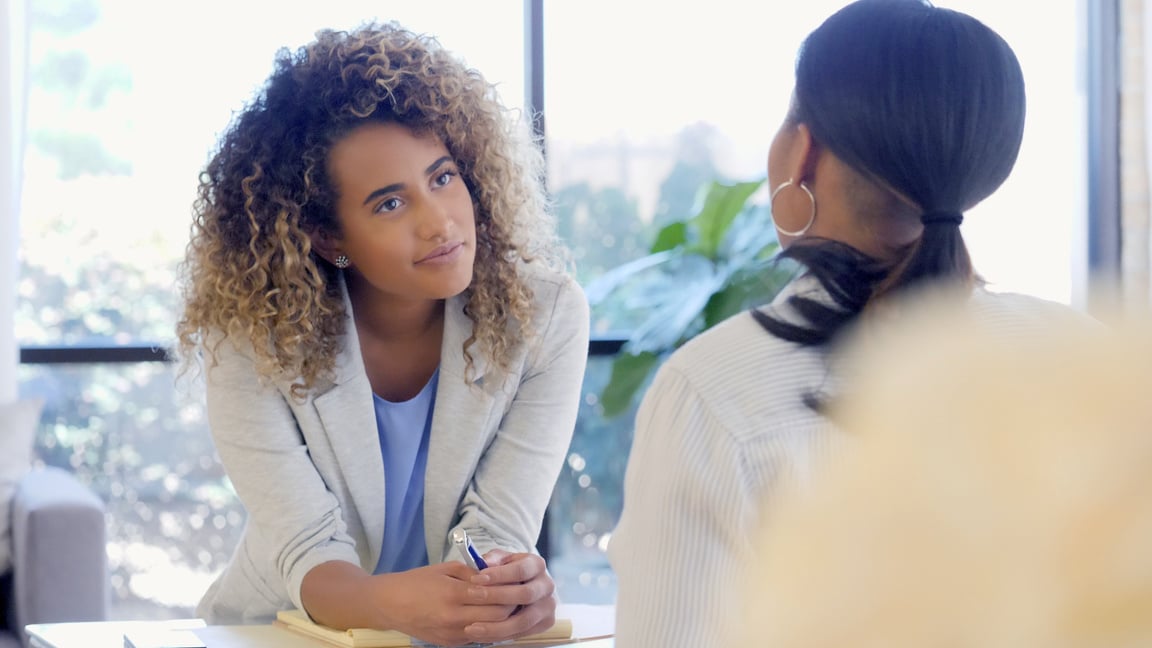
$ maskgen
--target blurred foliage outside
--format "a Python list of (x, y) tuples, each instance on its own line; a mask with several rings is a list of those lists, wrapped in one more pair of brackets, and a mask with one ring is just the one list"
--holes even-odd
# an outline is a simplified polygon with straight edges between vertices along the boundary
[(770, 205), (759, 204), (752, 199), (764, 185), (762, 180), (733, 183), (714, 181), (703, 187), (692, 215), (666, 224), (654, 238), (648, 255), (625, 263), (598, 276), (587, 288), (589, 299), (596, 309), (612, 304), (643, 316), (630, 330), (627, 341), (613, 363), (611, 376), (601, 395), (604, 415), (610, 418), (626, 412), (647, 385), (660, 361), (696, 335), (743, 311), (769, 302), (794, 274), (793, 265), (780, 263), (776, 255), (779, 247), (769, 213)]

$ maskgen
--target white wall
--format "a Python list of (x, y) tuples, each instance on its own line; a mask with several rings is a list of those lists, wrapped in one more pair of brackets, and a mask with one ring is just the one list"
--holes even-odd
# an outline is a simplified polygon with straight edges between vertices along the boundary
[(18, 270), (19, 222), (26, 98), (24, 90), (27, 76), (27, 0), (6, 0), (0, 4), (0, 104), (4, 111), (0, 120), (0, 404), (13, 400), (17, 397), (17, 380), (18, 348), (15, 336), (16, 287)]

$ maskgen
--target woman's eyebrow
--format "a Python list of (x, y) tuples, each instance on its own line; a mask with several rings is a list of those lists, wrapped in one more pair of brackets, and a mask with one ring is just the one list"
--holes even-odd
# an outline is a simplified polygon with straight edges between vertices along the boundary
[[(405, 188), (405, 183), (394, 183), (374, 190), (370, 193), (362, 203), (366, 205), (378, 197), (382, 195)], [(452, 162), (452, 157), (446, 155), (439, 158), (426, 168), (425, 175), (432, 175), (440, 167), (447, 162)]]
[(442, 165), (447, 162), (451, 162), (452, 158), (447, 155), (441, 157), (431, 164), (425, 171), (425, 175), (431, 175)]
[(369, 194), (362, 204), (366, 205), (378, 197), (382, 195), (402, 189), (405, 187), (405, 183), (395, 183), (376, 189)]

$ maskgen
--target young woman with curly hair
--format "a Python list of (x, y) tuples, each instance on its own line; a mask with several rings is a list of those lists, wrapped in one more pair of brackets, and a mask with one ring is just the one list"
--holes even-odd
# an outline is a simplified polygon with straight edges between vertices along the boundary
[[(440, 645), (498, 641), (544, 630), (554, 621), (553, 583), (533, 546), (573, 431), (587, 352), (589, 319), (586, 298), (565, 270), (542, 189), (541, 156), (480, 74), (444, 51), (435, 40), (392, 25), (368, 24), (350, 32), (324, 30), (303, 49), (279, 52), (274, 72), (254, 100), (234, 118), (202, 175), (185, 267), (185, 311), (177, 329), (182, 354), (204, 363), (209, 423), (222, 463), (248, 513), (247, 527), (231, 561), (202, 599), (198, 613), (213, 623), (267, 621), (280, 609), (298, 607), (326, 626), (396, 629)], [(469, 534), (489, 565), (481, 573), (455, 560), (449, 535), (460, 528)]]

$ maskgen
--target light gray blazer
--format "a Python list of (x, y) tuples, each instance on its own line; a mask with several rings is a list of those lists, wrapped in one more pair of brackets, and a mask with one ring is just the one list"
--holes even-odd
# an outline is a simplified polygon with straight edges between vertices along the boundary
[[(300, 583), (311, 568), (332, 559), (355, 563), (370, 572), (376, 567), (384, 532), (384, 476), (372, 396), (349, 307), (342, 347), (336, 361), (333, 381), (317, 385), (302, 403), (291, 398), (287, 381), (261, 385), (250, 356), (228, 344), (220, 345), (218, 365), (207, 370), (207, 413), (218, 454), (248, 515), (246, 529), (230, 562), (203, 597), (196, 613), (212, 624), (268, 622), (278, 610), (301, 606)], [(467, 529), (481, 553), (496, 547), (516, 552), (533, 551), (543, 516), (573, 433), (588, 350), (589, 310), (583, 291), (571, 278), (524, 265), (535, 295), (534, 337), (515, 349), (507, 382), (476, 352), (473, 377), (466, 383), (463, 344), (473, 331), (459, 297), (447, 301), (438, 388), (433, 415), (425, 480), (424, 518), (428, 557), (433, 563), (450, 559), (448, 534), (456, 525)]]

